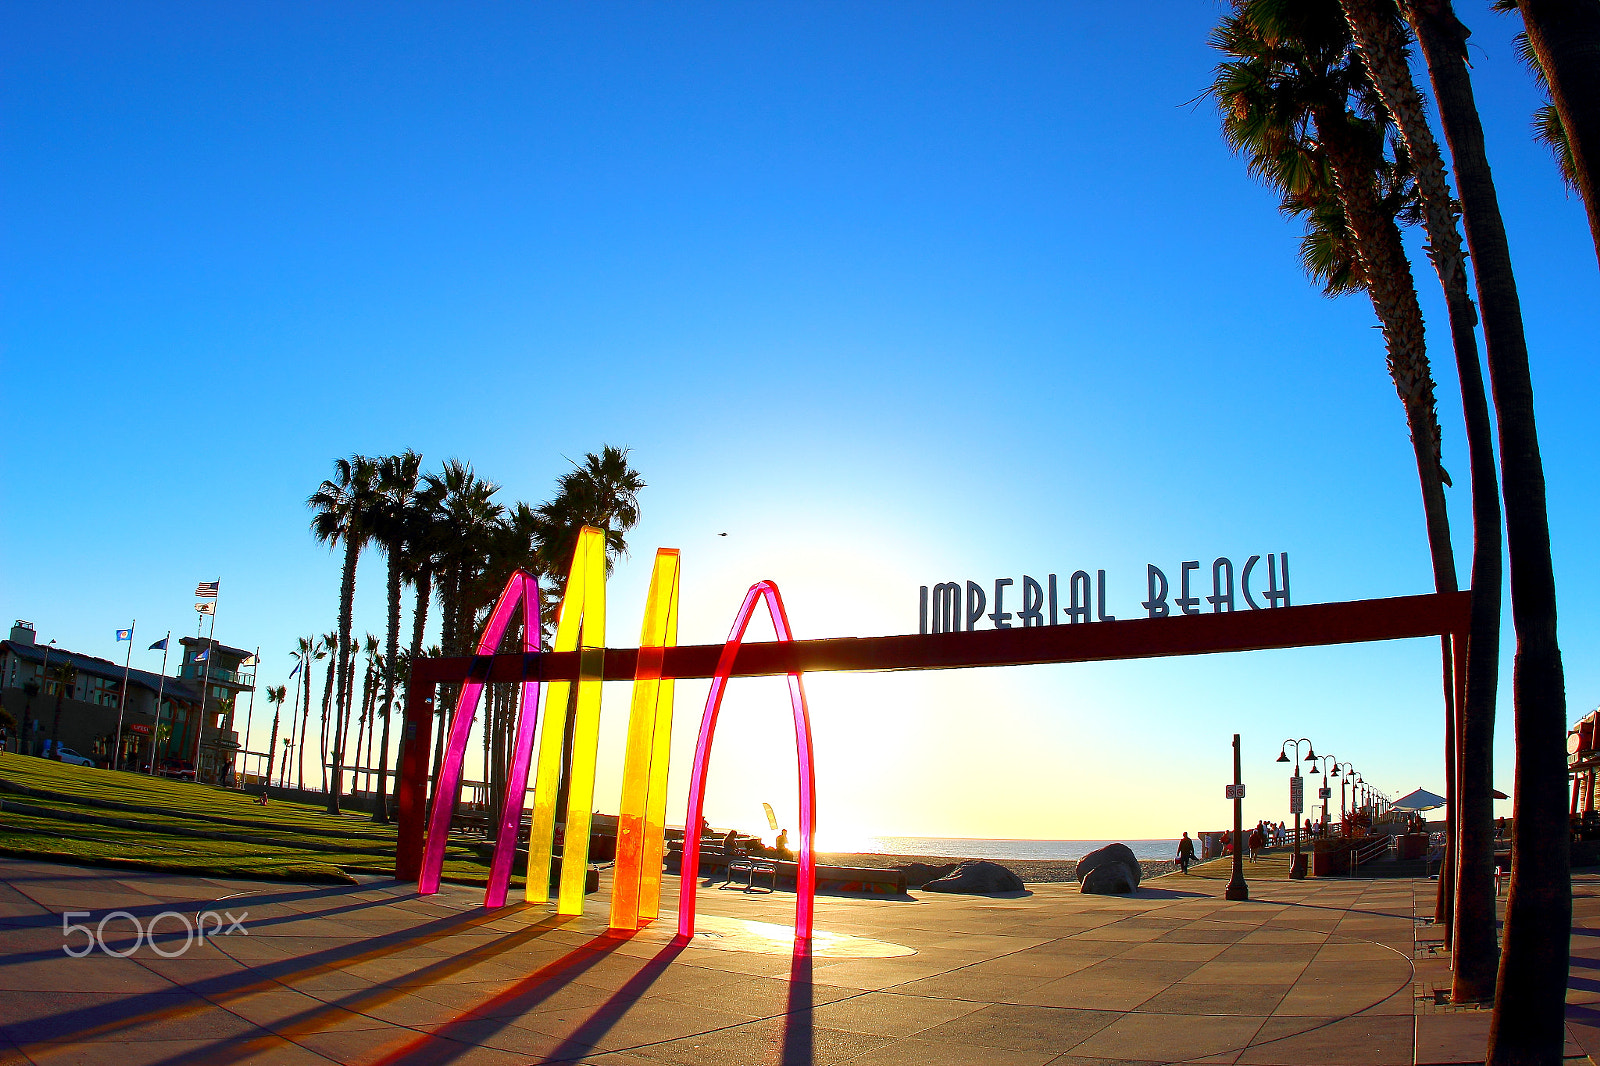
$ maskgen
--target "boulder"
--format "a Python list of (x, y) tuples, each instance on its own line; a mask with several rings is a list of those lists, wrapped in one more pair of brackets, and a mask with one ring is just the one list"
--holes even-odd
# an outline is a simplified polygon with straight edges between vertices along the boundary
[(1002, 865), (990, 861), (976, 860), (961, 863), (949, 874), (927, 882), (922, 887), (926, 891), (973, 894), (989, 894), (1024, 891), (1024, 884), (1017, 875)]
[(1091, 894), (1130, 894), (1137, 890), (1143, 875), (1142, 867), (1129, 847), (1120, 843), (1114, 843), (1090, 853), (1078, 861), (1077, 872), (1081, 892)]

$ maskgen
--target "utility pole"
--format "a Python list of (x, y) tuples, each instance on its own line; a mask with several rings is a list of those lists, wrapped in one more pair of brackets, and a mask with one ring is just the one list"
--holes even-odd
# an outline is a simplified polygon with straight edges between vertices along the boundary
[(1245, 790), (1241, 778), (1240, 735), (1234, 733), (1232, 742), (1234, 779), (1226, 794), (1233, 799), (1233, 826), (1232, 841), (1233, 861), (1231, 878), (1225, 890), (1225, 898), (1231, 901), (1248, 901), (1249, 894), (1243, 871), (1242, 806)]

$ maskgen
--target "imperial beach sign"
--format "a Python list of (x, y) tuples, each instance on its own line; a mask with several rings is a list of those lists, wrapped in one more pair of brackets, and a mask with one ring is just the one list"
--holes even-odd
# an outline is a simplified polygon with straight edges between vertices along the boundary
[[(919, 588), (920, 634), (973, 631), (986, 619), (996, 629), (1117, 620), (1107, 609), (1107, 572), (1099, 568), (1093, 578), (1083, 569), (1061, 579), (1052, 572), (1042, 581), (1024, 574), (1019, 585), (1011, 578), (997, 578), (989, 586), (973, 581), (949, 581)], [(1237, 609), (1257, 610), (1291, 606), (1288, 553), (1250, 556), (1236, 572), (1232, 559), (1220, 556), (1211, 562), (1208, 581), (1199, 560), (1182, 561), (1172, 575), (1153, 564), (1147, 564), (1146, 598), (1139, 603), (1151, 619), (1177, 614), (1220, 613)], [(1265, 588), (1259, 570), (1265, 561)]]

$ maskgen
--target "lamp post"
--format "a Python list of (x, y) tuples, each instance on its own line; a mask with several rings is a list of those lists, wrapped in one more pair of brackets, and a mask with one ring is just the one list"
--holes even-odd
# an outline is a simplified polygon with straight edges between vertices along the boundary
[(1323, 774), (1324, 780), (1319, 790), (1319, 797), (1322, 802), (1322, 813), (1321, 824), (1322, 830), (1325, 834), (1329, 818), (1328, 801), (1331, 795), (1331, 787), (1329, 783), (1332, 777), (1338, 776), (1338, 759), (1329, 755), (1309, 757), (1307, 761), (1312, 764), (1311, 775)]
[(1301, 818), (1304, 802), (1304, 788), (1300, 770), (1301, 744), (1305, 744), (1305, 757), (1315, 759), (1314, 747), (1308, 737), (1284, 741), (1277, 762), (1288, 763), (1287, 748), (1292, 744), (1295, 748), (1295, 770), (1291, 780), (1291, 811), (1295, 820), (1292, 860), (1289, 875), (1290, 879), (1303, 879), (1306, 875), (1306, 863), (1301, 851)]
[(1342, 763), (1336, 763), (1334, 769), (1335, 776), (1339, 776), (1341, 769), (1344, 773), (1341, 782), (1340, 800), (1341, 822), (1347, 816), (1346, 801), (1346, 787), (1347, 783), (1351, 786), (1350, 790), (1352, 801), (1354, 800), (1354, 782), (1351, 776), (1355, 774), (1354, 766), (1347, 761)]

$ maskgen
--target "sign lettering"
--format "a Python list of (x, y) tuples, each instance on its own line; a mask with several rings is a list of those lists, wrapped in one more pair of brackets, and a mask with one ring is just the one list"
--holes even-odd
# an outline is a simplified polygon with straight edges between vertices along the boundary
[[(987, 586), (971, 580), (942, 582), (919, 588), (920, 634), (974, 631), (986, 617), (994, 630), (1117, 620), (1107, 609), (1107, 575), (1102, 568), (1091, 574), (1081, 568), (1062, 580), (1053, 572), (1042, 581), (1024, 573), (1019, 587), (1012, 577), (997, 578)], [(1167, 572), (1154, 564), (1147, 564), (1146, 599), (1138, 602), (1149, 618), (1164, 618), (1176, 612), (1190, 616), (1204, 613), (1201, 604), (1209, 605), (1209, 613), (1233, 612), (1241, 599), (1245, 609), (1257, 610), (1291, 606), (1288, 552), (1250, 556), (1236, 573), (1232, 559), (1218, 556), (1210, 565), (1209, 593), (1200, 560), (1181, 561), (1176, 572), (1176, 596)], [(1264, 557), (1266, 565), (1266, 588), (1256, 572)]]

